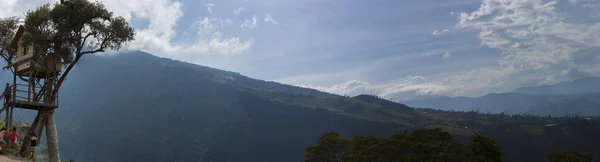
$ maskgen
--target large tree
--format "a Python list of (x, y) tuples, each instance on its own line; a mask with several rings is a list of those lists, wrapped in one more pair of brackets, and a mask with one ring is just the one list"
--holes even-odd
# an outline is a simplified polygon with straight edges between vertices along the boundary
[[(49, 4), (45, 4), (32, 11), (27, 12), (24, 20), (25, 31), (30, 34), (23, 38), (25, 42), (37, 44), (36, 48), (50, 48), (49, 52), (55, 56), (59, 55), (62, 64), (65, 68), (62, 74), (57, 74), (59, 77), (51, 79), (54, 84), (48, 87), (49, 90), (44, 97), (44, 101), (54, 101), (58, 94), (59, 89), (71, 70), (83, 56), (100, 52), (107, 50), (119, 50), (123, 44), (134, 39), (135, 31), (123, 17), (113, 15), (113, 13), (107, 10), (103, 4), (99, 2), (91, 2), (87, 0), (61, 0), (61, 3)], [(17, 18), (13, 17), (0, 19), (0, 56), (9, 64), (14, 63), (15, 55), (8, 47), (8, 43), (13, 36), (18, 24)], [(39, 121), (46, 127), (46, 132), (48, 140), (48, 153), (50, 161), (59, 161), (58, 148), (58, 141), (54, 119), (53, 110), (49, 110), (44, 112), (39, 112), (34, 124)], [(21, 154), (27, 152), (29, 140), (25, 137), (24, 146), (21, 150)], [(35, 130), (29, 131), (41, 131), (40, 126)], [(14, 65), (11, 69), (14, 73)]]

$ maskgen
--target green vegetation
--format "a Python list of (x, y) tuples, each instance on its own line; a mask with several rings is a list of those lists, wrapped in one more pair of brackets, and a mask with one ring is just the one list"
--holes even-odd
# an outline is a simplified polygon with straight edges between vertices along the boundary
[(468, 144), (463, 144), (451, 134), (443, 131), (438, 127), (433, 129), (426, 129), (416, 130), (410, 133), (406, 132), (392, 135), (390, 138), (382, 138), (370, 136), (356, 136), (350, 139), (341, 138), (337, 133), (333, 132), (325, 133), (314, 146), (309, 146), (305, 151), (305, 157), (307, 162), (318, 162), (322, 161), (339, 162), (343, 161), (347, 162), (386, 161), (408, 162), (415, 161), (458, 161), (481, 162), (501, 162), (501, 151), (498, 145), (488, 137), (481, 134), (476, 134), (469, 138)]
[[(500, 147), (496, 142), (487, 136), (480, 133), (476, 133), (471, 136), (466, 144), (462, 143), (451, 134), (439, 128), (433, 129), (425, 129), (415, 130), (410, 133), (406, 132), (392, 135), (390, 138), (385, 138), (370, 136), (355, 136), (349, 139), (342, 138), (338, 133), (332, 132), (328, 132), (322, 135), (315, 145), (307, 147), (304, 154), (306, 162), (356, 162), (379, 161), (411, 162), (428, 161), (453, 161), (476, 162), (502, 162), (502, 155)], [(548, 162), (591, 162), (594, 158), (590, 155), (574, 151), (553, 153), (548, 156)]]

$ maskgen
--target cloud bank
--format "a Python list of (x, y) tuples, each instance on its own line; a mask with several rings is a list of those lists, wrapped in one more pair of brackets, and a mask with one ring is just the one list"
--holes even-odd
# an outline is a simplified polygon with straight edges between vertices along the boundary
[[(368, 93), (399, 100), (407, 100), (416, 98), (445, 95), (452, 96), (476, 96), (502, 89), (514, 89), (526, 84), (534, 85), (549, 84), (585, 76), (599, 74), (597, 62), (585, 61), (589, 59), (599, 60), (600, 56), (595, 52), (584, 52), (599, 47), (600, 23), (573, 23), (556, 10), (557, 1), (525, 0), (484, 0), (479, 8), (471, 12), (462, 12), (451, 15), (457, 15), (456, 29), (465, 32), (475, 32), (482, 45), (492, 49), (498, 49), (503, 56), (496, 66), (484, 67), (432, 79), (428, 76), (419, 77), (419, 82), (409, 78), (380, 85), (373, 85), (361, 81), (353, 80), (330, 86), (304, 86), (333, 93), (353, 95)], [(446, 51), (442, 57), (447, 58), (452, 55)], [(439, 35), (443, 33), (437, 30), (432, 35)], [(571, 0), (571, 3), (578, 2)]]

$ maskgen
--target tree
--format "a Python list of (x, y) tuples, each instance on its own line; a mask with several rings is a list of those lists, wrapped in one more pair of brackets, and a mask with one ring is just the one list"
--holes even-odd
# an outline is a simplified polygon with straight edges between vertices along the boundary
[(590, 162), (594, 159), (593, 158), (591, 155), (579, 152), (573, 151), (569, 151), (567, 152), (559, 152), (548, 155), (548, 161), (551, 162)]
[[(119, 50), (124, 43), (134, 40), (135, 30), (129, 26), (127, 21), (122, 17), (113, 15), (113, 13), (108, 11), (102, 3), (98, 2), (90, 2), (87, 0), (61, 0), (61, 2), (53, 5), (49, 4), (45, 4), (32, 11), (27, 12), (24, 25), (26, 31), (31, 35), (24, 37), (24, 41), (38, 45), (33, 48), (49, 48), (51, 53), (59, 56), (62, 64), (65, 68), (64, 73), (57, 78), (53, 78), (54, 85), (49, 86), (48, 91), (44, 97), (44, 101), (54, 101), (58, 94), (59, 89), (71, 70), (84, 55), (92, 54), (105, 51), (109, 49), (114, 50)], [(36, 121), (45, 121), (46, 133), (48, 140), (48, 153), (50, 161), (61, 161), (58, 152), (58, 141), (54, 117), (54, 110), (39, 111)], [(0, 20), (0, 27), (7, 27), (0, 30), (0, 46), (2, 57), (7, 63), (12, 64), (14, 57), (14, 52), (6, 50), (8, 46), (6, 38), (12, 39), (17, 23), (16, 18), (5, 18)], [(29, 145), (24, 145), (20, 152), (23, 153), (27, 151)], [(28, 143), (29, 139), (27, 137), (24, 143)]]
[(0, 57), (5, 60), (8, 64), (11, 64), (15, 58), (14, 51), (12, 51), (9, 47), (10, 44), (15, 34), (15, 30), (17, 29), (18, 25), (18, 20), (20, 20), (16, 17), (9, 17), (5, 18), (0, 18)]
[(348, 156), (350, 155), (350, 144), (348, 140), (341, 138), (339, 134), (334, 132), (329, 132), (320, 137), (315, 146), (309, 146), (305, 151), (305, 157), (307, 162), (319, 162), (323, 161), (330, 162), (340, 162), (348, 160)]
[[(333, 132), (324, 134), (318, 141), (316, 146), (309, 146), (305, 151), (306, 161), (347, 161), (351, 162), (384, 161), (398, 161), (402, 162), (425, 161), (430, 161), (434, 162), (441, 161), (462, 161), (483, 162), (492, 161), (499, 158), (499, 147), (487, 137), (481, 134), (478, 134), (471, 138), (471, 145), (476, 148), (475, 151), (463, 144), (448, 132), (443, 131), (438, 127), (433, 129), (424, 129), (416, 130), (410, 133), (405, 132), (393, 135), (391, 138), (386, 138), (367, 136), (356, 136), (351, 139), (346, 139), (340, 138), (338, 134)], [(492, 151), (487, 151), (490, 147)], [(493, 152), (498, 150), (498, 153)]]
[(480, 133), (476, 133), (470, 137), (467, 145), (471, 150), (473, 153), (474, 159), (477, 159), (477, 161), (492, 162), (502, 162), (501, 158), (502, 156), (501, 152), (501, 148), (497, 145), (495, 141), (488, 137)]
[(409, 154), (404, 156), (408, 156), (409, 161), (462, 161), (472, 153), (465, 146), (451, 134), (442, 130), (441, 128), (434, 128), (432, 129), (424, 129), (416, 130), (409, 134), (408, 134), (407, 138), (410, 150)]

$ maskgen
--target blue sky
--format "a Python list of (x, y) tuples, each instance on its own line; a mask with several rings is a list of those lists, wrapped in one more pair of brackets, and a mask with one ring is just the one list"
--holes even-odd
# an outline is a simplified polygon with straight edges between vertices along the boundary
[[(368, 93), (399, 100), (436, 96), (476, 96), (494, 92), (507, 92), (519, 87), (568, 81), (586, 76), (599, 76), (600, 18), (600, 0), (451, 0), (379, 0), (375, 1), (341, 0), (221, 0), (217, 1), (189, 0), (102, 0), (107, 8), (128, 19), (138, 31), (135, 41), (124, 47), (131, 50), (141, 50), (155, 55), (237, 72), (250, 77), (312, 88), (344, 95)], [(25, 11), (45, 2), (55, 2), (46, 0), (3, 0), (0, 4), (0, 16), (21, 15)]]

